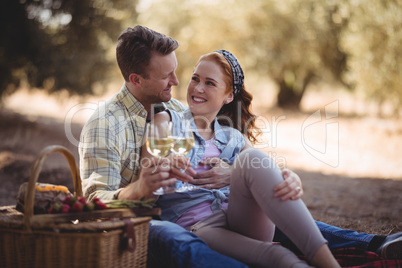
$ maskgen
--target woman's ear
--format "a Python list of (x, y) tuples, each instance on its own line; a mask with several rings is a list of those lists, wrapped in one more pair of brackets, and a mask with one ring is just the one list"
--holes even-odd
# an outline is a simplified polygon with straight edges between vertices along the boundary
[(231, 92), (227, 97), (225, 101), (225, 104), (228, 104), (233, 101), (234, 97), (233, 92)]

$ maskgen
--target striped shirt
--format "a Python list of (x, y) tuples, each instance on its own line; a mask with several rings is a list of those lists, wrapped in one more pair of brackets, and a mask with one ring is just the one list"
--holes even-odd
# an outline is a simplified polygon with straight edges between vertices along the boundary
[[(119, 92), (106, 102), (100, 102), (97, 109), (87, 122), (84, 127), (81, 134), (79, 147), (80, 169), (84, 196), (90, 199), (97, 197), (103, 200), (109, 200), (114, 199), (119, 191), (130, 183), (136, 181), (138, 178), (140, 167), (141, 146), (143, 142), (144, 129), (146, 124), (147, 112), (144, 107), (129, 91), (124, 84)], [(184, 110), (184, 105), (175, 99), (173, 99), (168, 102), (157, 105), (163, 109), (169, 109), (180, 111)]]

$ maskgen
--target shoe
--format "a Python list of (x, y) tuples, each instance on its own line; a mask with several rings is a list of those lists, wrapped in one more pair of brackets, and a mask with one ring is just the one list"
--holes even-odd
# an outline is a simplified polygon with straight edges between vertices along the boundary
[(389, 235), (386, 239), (383, 245), (379, 248), (381, 256), (386, 259), (401, 259), (402, 261), (402, 233), (396, 233), (398, 234)]

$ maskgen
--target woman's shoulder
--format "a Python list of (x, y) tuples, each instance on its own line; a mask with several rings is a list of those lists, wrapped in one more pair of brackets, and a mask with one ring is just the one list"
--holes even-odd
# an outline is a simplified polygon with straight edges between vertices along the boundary
[(244, 137), (242, 133), (238, 130), (232, 127), (223, 125), (220, 125), (220, 130), (217, 132), (222, 132), (222, 134), (223, 134), (230, 139), (240, 141), (244, 140)]

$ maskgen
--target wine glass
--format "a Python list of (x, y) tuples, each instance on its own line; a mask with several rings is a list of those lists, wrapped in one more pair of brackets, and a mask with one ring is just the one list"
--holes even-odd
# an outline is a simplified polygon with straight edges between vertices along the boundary
[[(172, 151), (173, 152), (178, 155), (184, 157), (194, 146), (195, 142), (193, 133), (191, 127), (190, 120), (183, 119), (181, 122), (183, 125), (180, 131), (181, 132), (176, 134), (178, 135), (171, 137), (173, 138)], [(184, 182), (180, 187), (176, 187), (176, 192), (182, 192), (194, 190), (199, 188), (199, 187), (192, 185), (191, 186), (188, 182)], [(183, 172), (185, 171), (184, 169)]]
[[(156, 157), (160, 160), (161, 158), (165, 157), (169, 154), (172, 147), (173, 140), (172, 137), (172, 123), (168, 121), (168, 125), (157, 125), (153, 123), (147, 124), (146, 131), (146, 138), (147, 136), (146, 145), (147, 151), (152, 155)], [(164, 187), (160, 187), (158, 190), (154, 191), (154, 195), (161, 195), (174, 192), (174, 187), (170, 186), (166, 186)]]

